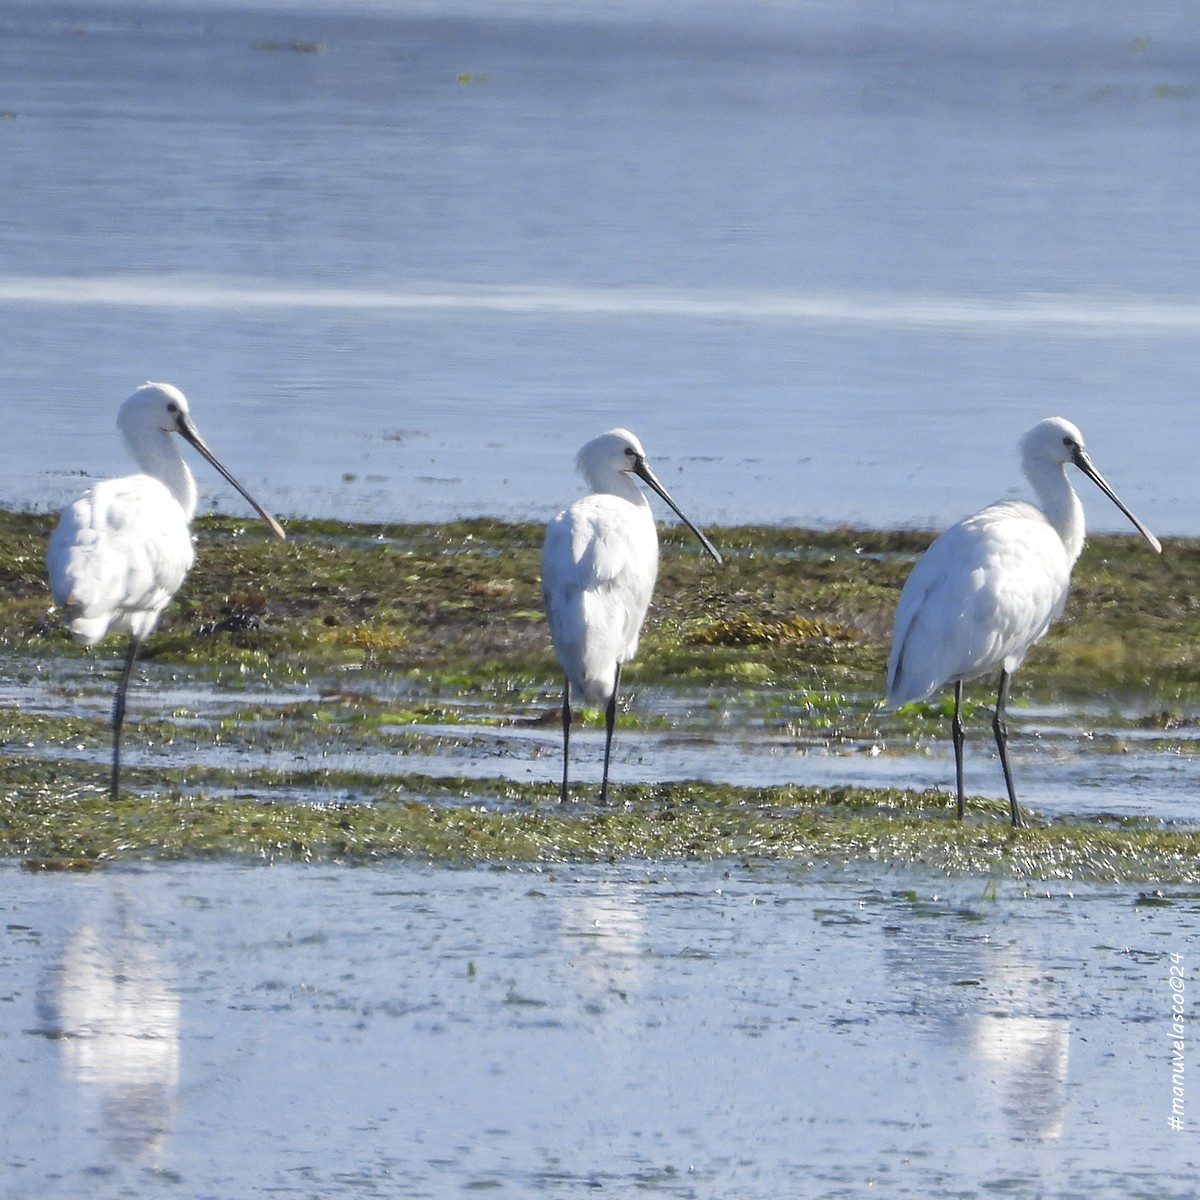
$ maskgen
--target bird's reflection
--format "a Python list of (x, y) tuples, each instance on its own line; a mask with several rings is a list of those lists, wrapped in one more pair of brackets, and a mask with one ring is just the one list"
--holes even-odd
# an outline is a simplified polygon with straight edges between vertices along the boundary
[(1054, 958), (1052, 949), (1033, 938), (989, 944), (980, 961), (989, 988), (1002, 1007), (998, 1010), (978, 1011), (969, 1018), (967, 1041), (981, 1077), (1012, 1136), (1029, 1139), (1054, 1139), (1062, 1134), (1066, 1109), (1071, 1022), (1054, 1011), (1059, 1007), (1045, 984)]
[(1033, 936), (1001, 941), (975, 935), (947, 937), (941, 924), (935, 927), (917, 926), (918, 936), (893, 943), (888, 952), (889, 968), (911, 994), (919, 1011), (926, 1011), (929, 994), (942, 995), (941, 1017), (930, 1030), (943, 1046), (947, 1062), (972, 1091), (972, 1106), (978, 1114), (990, 1114), (995, 1126), (1005, 1128), (1012, 1139), (1053, 1141), (1062, 1135), (1067, 1109), (1071, 1025), (1046, 981), (1053, 975), (1054, 949)]
[(620, 882), (604, 882), (595, 886), (566, 892), (562, 899), (560, 935), (574, 948), (571, 960), (573, 982), (593, 1002), (604, 1002), (623, 998), (627, 989), (635, 985), (640, 978), (644, 967), (645, 939), (642, 910), (636, 888)]
[(173, 1127), (178, 1083), (180, 999), (163, 963), (148, 943), (145, 932), (125, 914), (119, 914), (110, 925), (95, 920), (81, 925), (68, 937), (53, 983), (42, 998), (45, 1014), (58, 1030), (64, 1072), (78, 1084), (82, 1103), (96, 1106), (98, 1129), (118, 1158), (154, 1162)]
[(1012, 1136), (1024, 1139), (1055, 1139), (1062, 1134), (1065, 1114), (1070, 1028), (1067, 1018), (987, 1013), (972, 1018), (970, 1034), (973, 1057), (996, 1087), (996, 1100)]

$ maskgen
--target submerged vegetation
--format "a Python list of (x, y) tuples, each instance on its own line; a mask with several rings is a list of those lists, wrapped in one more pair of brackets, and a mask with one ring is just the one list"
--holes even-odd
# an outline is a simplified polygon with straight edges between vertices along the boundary
[[(319, 521), (290, 521), (285, 544), (251, 521), (209, 516), (197, 521), (198, 563), (144, 649), (142, 675), (133, 687), (126, 747), (133, 752), (127, 795), (114, 806), (104, 791), (110, 669), (121, 649), (116, 638), (90, 653), (75, 646), (52, 614), (41, 563), (52, 517), (0, 512), (0, 663), (25, 704), (0, 704), (0, 852), (39, 866), (93, 863), (117, 857), (219, 854), (360, 860), (397, 853), (456, 860), (602, 859), (635, 856), (759, 856), (809, 862), (869, 861), (947, 870), (999, 870), (1032, 877), (1200, 878), (1200, 834), (1150, 821), (1081, 818), (1014, 833), (993, 801), (972, 802), (972, 821), (953, 822), (944, 792), (687, 784), (622, 786), (617, 768), (612, 806), (555, 803), (555, 759), (521, 783), (462, 766), (479, 747), (454, 728), (544, 729), (553, 746), (560, 683), (542, 616), (538, 577), (542, 527), (482, 520), (433, 526), (351, 526)], [(621, 717), (621, 731), (687, 728), (701, 738), (729, 720), (833, 746), (852, 743), (879, 753), (942, 736), (942, 704), (920, 705), (887, 717), (878, 708), (893, 609), (901, 586), (928, 534), (741, 528), (710, 531), (727, 561), (718, 569), (672, 529), (665, 532), (659, 584), (638, 659), (624, 674), (631, 695), (663, 693), (671, 703), (638, 705)], [(1200, 692), (1200, 601), (1194, 596), (1200, 541), (1170, 541), (1159, 559), (1130, 537), (1093, 538), (1077, 568), (1069, 609), (1016, 676), (1014, 702), (1082, 701), (1100, 694), (1128, 699), (1151, 735), (1168, 743), (1178, 727), (1194, 723)], [(202, 716), (198, 704), (154, 702), (155, 683), (182, 680), (195, 694), (217, 685), (247, 693)], [(444, 777), (407, 771), (406, 753), (428, 756), (450, 746)], [(213, 745), (247, 755), (247, 771), (213, 765)]]
[[(910, 794), (893, 789), (741, 788), (694, 784), (621, 787), (619, 803), (608, 807), (561, 805), (547, 798), (547, 788), (446, 778), (410, 778), (384, 789), (371, 802), (280, 800), (271, 795), (285, 781), (263, 773), (245, 781), (235, 794), (173, 790), (133, 794), (116, 806), (97, 788), (72, 784), (56, 771), (37, 778), (17, 768), (24, 781), (0, 802), (0, 845), (34, 869), (80, 868), (118, 857), (224, 855), (359, 862), (400, 854), (450, 861), (601, 861), (631, 858), (785, 858), (822, 868), (866, 861), (897, 867), (919, 866), (943, 872), (1000, 872), (1041, 879), (1116, 878), (1155, 882), (1200, 880), (1200, 831), (1173, 830), (1138, 821), (1055, 822), (1032, 830), (1013, 831), (1003, 820), (1002, 805), (984, 801), (985, 819), (962, 823), (950, 819), (950, 805), (943, 793)], [(312, 786), (326, 786), (329, 779), (311, 778)]]

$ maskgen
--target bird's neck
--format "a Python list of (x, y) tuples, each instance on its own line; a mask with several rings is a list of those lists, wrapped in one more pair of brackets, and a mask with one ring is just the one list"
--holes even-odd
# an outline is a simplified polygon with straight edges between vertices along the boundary
[(606, 472), (602, 477), (588, 480), (592, 492), (614, 495), (638, 507), (649, 508), (645, 495), (629, 474), (622, 472)]
[(193, 519), (197, 505), (198, 497), (197, 488), (192, 473), (181, 457), (176, 455), (170, 476), (160, 476), (183, 510), (189, 525)]
[(146, 474), (153, 476), (165, 485), (182, 509), (188, 522), (193, 518), (198, 500), (196, 484), (190, 470), (180, 454), (172, 435), (159, 430), (152, 430), (141, 436), (128, 436), (127, 440), (131, 453)]
[(1051, 463), (1042, 463), (1027, 468), (1026, 473), (1038, 497), (1043, 514), (1062, 540), (1070, 562), (1074, 565), (1082, 551), (1086, 533), (1083, 507), (1066, 474), (1065, 466)]

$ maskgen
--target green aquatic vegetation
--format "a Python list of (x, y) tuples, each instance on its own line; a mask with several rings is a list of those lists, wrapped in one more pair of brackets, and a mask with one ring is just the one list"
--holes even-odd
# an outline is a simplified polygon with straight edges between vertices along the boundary
[[(326, 521), (289, 521), (289, 540), (281, 544), (253, 522), (210, 516), (197, 520), (198, 562), (143, 651), (148, 660), (229, 669), (282, 681), (352, 669), (385, 671), (436, 687), (496, 689), (509, 681), (557, 681), (558, 673), (541, 613), (539, 567), (542, 526), (482, 520), (431, 526), (342, 525)], [(929, 534), (743, 528), (712, 531), (729, 558), (718, 569), (672, 526), (664, 529), (661, 573), (638, 659), (625, 671), (628, 684), (768, 685), (863, 693), (882, 690), (892, 611), (913, 559), (930, 542)], [(1127, 537), (1093, 538), (1076, 570), (1066, 615), (1032, 652), (1015, 680), (1015, 697), (1130, 690), (1182, 701), (1200, 699), (1200, 604), (1192, 598), (1192, 581), (1200, 564), (1200, 541), (1168, 539), (1161, 560)], [(0, 647), (10, 653), (84, 657), (52, 618), (41, 562), (51, 517), (3, 512), (0, 516)]]
[[(13, 678), (65, 680), (37, 711), (0, 708), (0, 852), (46, 862), (95, 862), (113, 857), (223, 853), (358, 859), (384, 854), (504, 861), (680, 855), (785, 858), (807, 863), (861, 862), (1050, 877), (1195, 878), (1195, 834), (1149, 823), (1098, 819), (1047, 823), (1028, 831), (1009, 831), (999, 802), (973, 800), (966, 825), (950, 820), (946, 793), (879, 790), (615, 785), (611, 809), (553, 804), (556, 753), (546, 756), (546, 778), (528, 783), (456, 778), (453, 767), (512, 729), (541, 724), (557, 733), (560, 678), (542, 615), (538, 573), (542, 526), (486, 520), (399, 526), (291, 520), (285, 544), (251, 521), (209, 516), (197, 520), (198, 562), (145, 648), (143, 668), (130, 693), (129, 744), (143, 752), (127, 772), (131, 794), (114, 808), (100, 791), (109, 742), (108, 699), (121, 646), (116, 638), (89, 652), (73, 645), (52, 612), (41, 562), (53, 517), (0, 512), (0, 662)], [(849, 743), (880, 754), (947, 736), (948, 694), (891, 714), (880, 709), (892, 611), (913, 560), (931, 540), (929, 533), (747, 528), (711, 530), (728, 563), (717, 569), (678, 528), (664, 528), (661, 574), (637, 661), (627, 666), (621, 730), (753, 728), (829, 746)], [(1016, 675), (1012, 716), (1019, 729), (1021, 705), (1105, 697), (1138, 713), (1146, 748), (1184, 749), (1200, 703), (1200, 602), (1194, 598), (1200, 541), (1169, 539), (1159, 560), (1131, 537), (1094, 538), (1079, 562), (1067, 611)], [(156, 684), (166, 678), (202, 693), (220, 690), (221, 714), (205, 716), (203, 702), (158, 704)], [(448, 767), (445, 779), (403, 774), (403, 751), (436, 752)], [(1120, 753), (1130, 726), (1096, 718), (1094, 753)], [(217, 768), (203, 751), (213, 745), (254, 752), (253, 770)], [(987, 721), (993, 680), (969, 688), (967, 719)], [(289, 689), (276, 704), (236, 696)], [(93, 718), (66, 711), (76, 697), (88, 697)], [(582, 723), (602, 724), (601, 712), (587, 709)]]
[(700, 645), (744, 646), (762, 644), (803, 644), (819, 639), (856, 640), (861, 636), (860, 632), (839, 623), (828, 623), (816, 618), (801, 616), (783, 616), (763, 618), (741, 613), (699, 623), (686, 634), (687, 641)]
[(677, 858), (791, 860), (810, 867), (862, 864), (1035, 879), (1129, 879), (1157, 881), (1200, 881), (1200, 833), (1144, 822), (1060, 822), (1018, 832), (1005, 825), (999, 804), (985, 804), (986, 815), (962, 824), (948, 816), (950, 798), (940, 793), (911, 794), (896, 790), (790, 788), (762, 790), (690, 784), (619, 789), (619, 803), (603, 808), (546, 801), (521, 784), (494, 786), (466, 780), (403, 779), (367, 803), (330, 799), (281, 803), (271, 797), (274, 781), (254, 775), (240, 780), (236, 794), (218, 796), (181, 787), (128, 795), (115, 805), (101, 789), (81, 787), (71, 775), (8, 763), (11, 783), (0, 801), (0, 854), (20, 856), (30, 867), (97, 864), (116, 859), (234, 855), (294, 860), (360, 861), (392, 855), (444, 861), (555, 862)]

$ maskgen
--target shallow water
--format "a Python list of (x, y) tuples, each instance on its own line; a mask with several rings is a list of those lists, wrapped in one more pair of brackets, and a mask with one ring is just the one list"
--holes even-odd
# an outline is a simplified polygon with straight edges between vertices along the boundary
[[(1138, 6), (1058, 0), (972, 10), (915, 0), (876, 10), (835, 3), (475, 2), (77, 2), (14, 0), (0, 14), (0, 130), (6, 186), (0, 225), (0, 378), (8, 420), (0, 454), (0, 504), (58, 507), (90, 476), (129, 469), (112, 424), (118, 402), (145, 377), (173, 380), (191, 395), (200, 428), (237, 473), (280, 512), (389, 522), (479, 514), (543, 519), (577, 494), (573, 455), (585, 438), (616, 423), (634, 427), (684, 508), (699, 521), (940, 526), (1021, 485), (1014, 446), (1023, 428), (1054, 411), (1076, 419), (1117, 491), (1160, 534), (1200, 532), (1191, 440), (1160, 435), (1194, 419), (1200, 321), (1194, 222), (1197, 28), (1185, 0)], [(205, 503), (242, 511), (242, 502), (204, 467)], [(1097, 494), (1085, 501), (1096, 527), (1119, 528), (1123, 519)]]
[(0, 865), (3, 1167), (10, 1200), (143, 1195), (443, 1196), (478, 1190), (511, 1197), (609, 1191), (680, 1197), (902, 1196), (1192, 1197), (1200, 1183), (1196, 1137), (1170, 1130), (1169, 961), (1181, 954), (1190, 985), (1200, 900), (1181, 890), (1147, 906), (1128, 888), (1088, 887), (1043, 894), (977, 880), (822, 878), (800, 869), (684, 864), (529, 871), (459, 870), (400, 863), (357, 869), (205, 863), (110, 869), (88, 875), (32, 875)]
[[(200, 767), (310, 776), (315, 769), (329, 776), (328, 797), (366, 802), (402, 775), (545, 783), (547, 795), (554, 795), (561, 773), (560, 695), (553, 687), (535, 697), (426, 695), (411, 683), (373, 675), (369, 680), (315, 681), (265, 688), (259, 680), (200, 676), (153, 664), (140, 664), (131, 689), (123, 759), (127, 767), (174, 772)], [(781, 786), (938, 788), (953, 793), (954, 764), (947, 720), (931, 716), (918, 736), (879, 708), (878, 695), (847, 696), (813, 714), (800, 698), (787, 702), (773, 689), (629, 689), (611, 751), (614, 785), (703, 781), (754, 789)], [(1019, 794), (1026, 806), (1048, 816), (1131, 816), (1200, 823), (1200, 727), (1191, 722), (1161, 730), (1143, 704), (1112, 703), (1010, 708), (1010, 748)], [(53, 661), (36, 665), (0, 658), (0, 706), (108, 722), (115, 665), (100, 657), (95, 662)], [(965, 779), (968, 795), (1006, 797), (988, 715), (969, 718)], [(582, 799), (600, 785), (604, 742), (602, 717), (572, 731), (571, 777)], [(102, 724), (94, 734), (56, 745), (7, 746), (8, 753), (95, 761), (102, 782), (109, 742)], [(366, 731), (352, 721), (355, 711), (394, 704), (404, 711), (433, 702), (446, 720), (404, 720)], [(288, 720), (289, 709), (321, 703), (328, 721)], [(141, 733), (136, 722), (170, 721), (170, 732)], [(347, 796), (341, 776), (353, 776), (360, 791)]]

